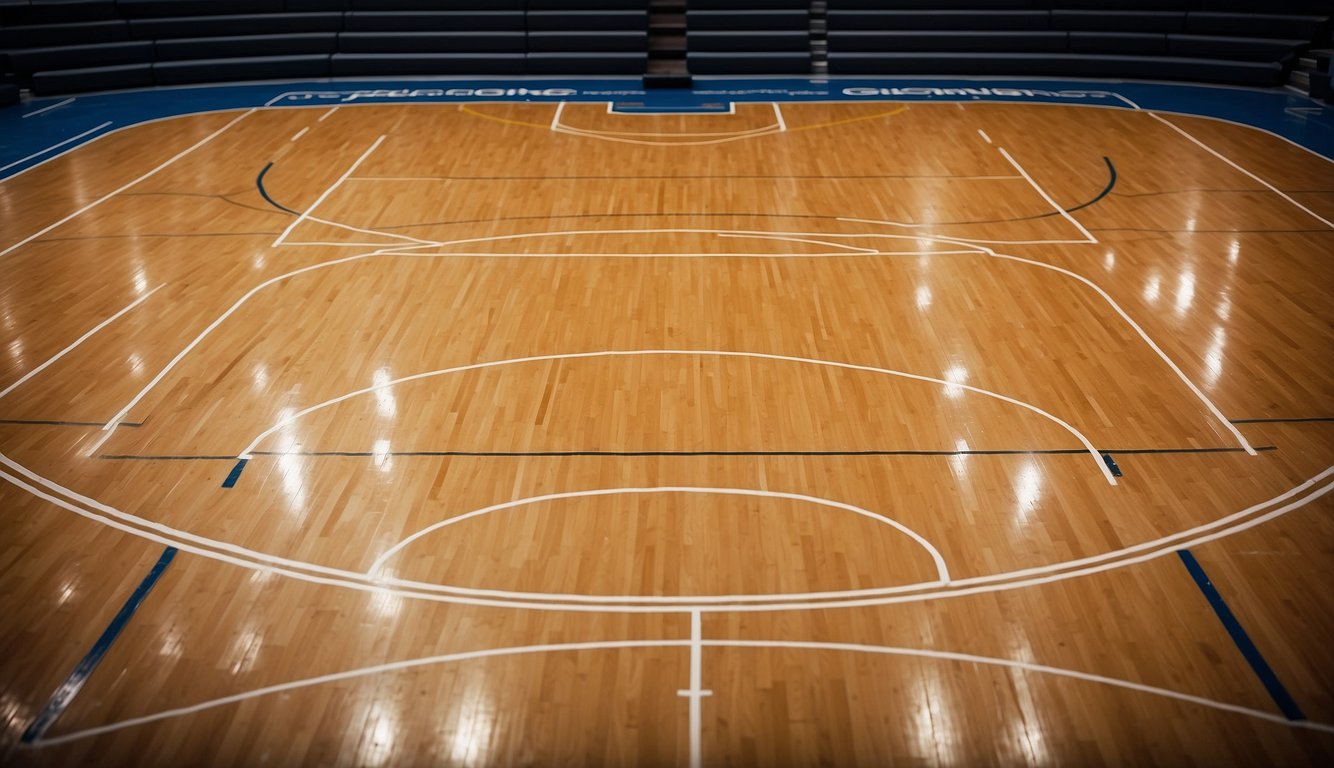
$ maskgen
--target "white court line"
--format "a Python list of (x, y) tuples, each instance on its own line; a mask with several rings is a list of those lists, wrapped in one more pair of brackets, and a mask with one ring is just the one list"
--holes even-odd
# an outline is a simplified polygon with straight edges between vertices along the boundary
[(267, 695), (383, 673), (452, 662), (529, 654), (621, 649), (689, 647), (689, 640), (620, 641), (570, 643), (487, 649), (389, 663), (270, 686), (247, 692), (210, 700), (194, 705), (165, 711), (54, 737), (43, 738), (31, 744), (31, 748), (54, 746), (131, 727), (196, 713), (210, 709)]
[(38, 374), (76, 348), (99, 331), (132, 310), (146, 300), (163, 287), (163, 285), (159, 285), (113, 315), (89, 330), (72, 343), (4, 389), (0, 391), (0, 400), (30, 379)]
[(1334, 230), (1334, 223), (1313, 211), (1267, 181), (1238, 164), (1203, 142), (1185, 130), (1173, 123), (1152, 112), (1146, 112), (1149, 116), (1171, 128), (1178, 133), (1238, 171), (1261, 184), (1293, 205), (1330, 228)]
[[(560, 127), (560, 118), (565, 106), (566, 102), (562, 100), (558, 104), (554, 112), (551, 124), (550, 125), (550, 131), (555, 132), (559, 131)], [(610, 113), (611, 102), (608, 102), (608, 109)]]
[[(1266, 134), (1327, 163), (1334, 163), (1334, 159), (1302, 145), (1287, 137), (1262, 127), (1219, 117), (1160, 109), (1155, 113), (1203, 119), (1231, 125)], [(197, 110), (134, 122), (95, 137), (88, 144), (93, 143), (109, 135), (146, 125), (200, 115), (225, 113), (239, 111), (233, 107), (224, 109)], [(1128, 111), (1120, 107), (1103, 104), (1042, 102), (1005, 99), (988, 99), (985, 104), (1016, 105), (1038, 107), (1072, 107), (1084, 109), (1095, 109)], [(803, 101), (802, 104), (881, 104), (956, 103), (951, 101), (927, 102), (882, 100), (852, 101), (844, 100)], [(256, 111), (270, 111), (296, 109), (316, 109), (322, 105), (309, 103), (294, 103), (278, 107), (272, 103), (296, 92), (288, 92), (272, 99), (263, 106), (257, 107)], [(1104, 91), (1099, 91), (1122, 101), (1133, 110), (1140, 111), (1142, 107), (1119, 93)], [(85, 145), (81, 145), (15, 173), (14, 178), (23, 174)], [(325, 117), (344, 107), (376, 107), (384, 104), (369, 103), (347, 103), (331, 108)], [(474, 103), (532, 103), (524, 102), (486, 101)], [(437, 106), (456, 102), (424, 104), (422, 106)], [(413, 102), (393, 102), (399, 106)], [(617, 112), (614, 114), (640, 114), (631, 112)]]
[[(503, 510), (558, 500), (620, 495), (685, 494), (695, 495), (722, 495), (790, 500), (851, 512), (891, 527), (909, 537), (930, 556), (936, 569), (937, 581), (932, 583), (941, 585), (950, 583), (950, 575), (944, 559), (939, 550), (924, 537), (902, 523), (858, 506), (810, 495), (755, 489), (728, 487), (661, 486), (657, 487), (622, 487), (553, 493), (508, 501), (447, 518), (425, 527), (400, 540), (377, 558), (367, 570), (367, 579), (378, 580), (377, 573), (404, 548), (423, 537), (446, 527)], [(747, 600), (782, 599), (781, 597), (750, 595)], [(663, 598), (661, 602), (684, 602), (694, 598)], [(405, 585), (410, 583), (388, 578), (387, 582)], [(586, 596), (568, 595), (570, 599), (579, 600)], [(624, 600), (617, 596), (616, 601)], [(439, 585), (420, 585), (430, 587)]]
[(295, 142), (303, 136), (310, 130), (310, 126), (304, 127), (294, 135), (291, 137), (290, 142)]
[(124, 191), (149, 178), (200, 147), (208, 143), (240, 121), (254, 113), (256, 109), (249, 109), (223, 126), (186, 149), (178, 153), (151, 170), (100, 198), (20, 241), (0, 251), (0, 258), (66, 223)]
[[(1172, 554), (1178, 550), (1217, 540), (1277, 518), (1314, 501), (1334, 489), (1334, 483), (1283, 507), (1188, 542), (1168, 545), (1141, 556), (1060, 573), (1067, 564), (1057, 563), (1042, 567), (1049, 576), (912, 595), (898, 595), (855, 600), (758, 605), (690, 606), (597, 606), (483, 599), (391, 589), (359, 581), (365, 575), (279, 557), (189, 533), (124, 512), (81, 495), (32, 472), (0, 453), (0, 463), (52, 490), (107, 513), (107, 517), (42, 491), (1, 470), (0, 477), (42, 500), (131, 535), (254, 571), (270, 572), (305, 582), (434, 602), (537, 610), (604, 613), (680, 613), (692, 610), (723, 613), (749, 612), (800, 611), (829, 607), (858, 607), (925, 601), (1012, 590), (1037, 585), (1048, 584), (1120, 568)], [(1311, 486), (1334, 471), (1334, 467), (1282, 495), (1253, 506), (1226, 519), (1231, 520), (1267, 508)], [(254, 560), (230, 556), (186, 541), (202, 542), (225, 551), (235, 552)], [(145, 531), (118, 520), (127, 521), (176, 536), (172, 538)], [(988, 577), (997, 582), (1004, 582), (1010, 574), (1002, 573)], [(318, 576), (311, 573), (346, 574), (343, 578)], [(1125, 549), (1105, 554), (1106, 558), (1119, 557)], [(1157, 541), (1173, 540), (1182, 534), (1174, 534)], [(288, 563), (313, 573), (288, 568)]]
[(75, 98), (69, 98), (62, 101), (22, 115), (21, 118), (27, 118), (36, 116), (57, 108), (71, 103), (75, 101)]
[(330, 117), (339, 110), (339, 107), (333, 107), (326, 112), (320, 117), (318, 118), (317, 122), (322, 122)]
[(340, 186), (378, 147), (385, 139), (387, 135), (381, 135), (363, 152), (361, 156), (296, 219), (274, 240), (270, 247), (277, 247), (293, 230), (310, 216), (316, 208)]
[(789, 237), (777, 235), (740, 234), (719, 233), (718, 238), (751, 239), (760, 239), (822, 245), (852, 252), (870, 255), (881, 255), (882, 252), (877, 249), (873, 249), (808, 238)]
[(8, 169), (51, 151), (65, 145), (76, 141), (84, 137), (101, 130), (112, 124), (112, 121), (106, 121), (100, 125), (77, 135), (3, 166), (0, 166), (0, 174)]
[[(581, 235), (686, 233), (701, 234), (730, 234), (739, 235), (754, 234), (766, 237), (787, 236), (803, 236), (861, 238), (928, 241), (967, 245), (989, 255), (1052, 270), (1074, 278), (1093, 288), (1121, 316), (1196, 395), (1206, 407), (1224, 426), (1247, 452), (1256, 455), (1244, 437), (1203, 393), (1120, 306), (1096, 283), (1071, 271), (1041, 262), (998, 253), (977, 241), (934, 235), (927, 236), (866, 233), (779, 233), (759, 231), (677, 228), (664, 229), (570, 230), (465, 238), (435, 244), (447, 247), (461, 244), (533, 238)], [(342, 259), (316, 266), (329, 265), (351, 259)], [(878, 223), (865, 220), (840, 219), (865, 223)], [(415, 255), (408, 253), (386, 253), (382, 255)], [(782, 257), (802, 257), (806, 255), (783, 254)], [(148, 388), (154, 387), (159, 379), (155, 379)], [(716, 256), (720, 254), (704, 254), (699, 257)], [(512, 254), (494, 254), (498, 256), (516, 256)], [(1047, 244), (1053, 241), (1034, 241)], [(360, 230), (390, 235), (370, 230)], [(145, 389), (138, 398), (147, 393)], [(406, 247), (393, 250), (403, 251)]]
[(993, 144), (993, 141), (985, 131), (981, 129), (977, 129), (979, 134), (988, 144)]
[(1056, 212), (1076, 227), (1087, 239), (1088, 243), (1098, 244), (1097, 239), (1067, 211), (1054, 200), (1003, 147), (997, 146), (997, 149), (1005, 158), (1028, 182)]
[[(95, 444), (89, 448), (89, 453), (93, 453), (104, 444), (110, 435), (136, 405), (192, 350), (224, 321), (254, 295), (265, 287), (297, 275), (327, 267), (384, 254), (386, 250), (380, 250), (340, 258), (305, 267), (267, 280), (251, 289), (208, 326), (180, 352), (114, 416), (101, 428), (106, 434)], [(396, 246), (388, 251), (422, 246)]]
[[(662, 259), (666, 258), (681, 259), (731, 258), (762, 259), (840, 258), (953, 255), (987, 255), (984, 251), (978, 250), (882, 251), (878, 251), (844, 246), (833, 252), (676, 252), (667, 253), (657, 252), (523, 252), (450, 251), (430, 253), (419, 252), (392, 254), (398, 256), (425, 258), (448, 258), (555, 259), (590, 258)], [(348, 246), (353, 245), (375, 247), (383, 244), (371, 243), (323, 243), (285, 242), (283, 247), (308, 245), (331, 246)], [(795, 238), (770, 237), (765, 239), (803, 241)]]
[(661, 356), (702, 356), (759, 359), (808, 364), (889, 375), (968, 391), (1018, 406), (1045, 418), (1063, 428), (1078, 440), (1090, 455), (1109, 484), (1114, 486), (1118, 483), (1098, 451), (1087, 437), (1067, 422), (1032, 404), (982, 388), (928, 376), (891, 369), (803, 357), (725, 350), (611, 350), (591, 352), (542, 355), (471, 364), (408, 375), (366, 388), (356, 390), (305, 408), (278, 422), (256, 436), (244, 450), (237, 455), (238, 460), (251, 458), (251, 454), (266, 437), (305, 416), (349, 399), (381, 390), (401, 383), (466, 371), (541, 361), (611, 357)]
[(712, 695), (712, 690), (702, 689), (702, 618), (699, 611), (692, 611), (691, 616), (691, 624), (689, 690), (678, 690), (678, 696), (688, 698), (689, 758), (690, 768), (702, 768), (702, 698)]
[(776, 102), (772, 102), (774, 112), (778, 127), (780, 132), (786, 132), (787, 128), (784, 117), (782, 113), (780, 105)]
[[(951, 243), (975, 245), (1036, 245), (1089, 244), (1089, 240), (1071, 240), (1065, 239), (1043, 240), (1004, 240), (957, 237), (934, 233), (928, 233), (918, 239), (936, 240)], [(891, 226), (912, 229), (941, 226), (958, 226), (949, 224), (921, 223), (921, 224), (892, 221), (844, 217), (837, 217), (836, 221)], [(879, 236), (868, 233), (855, 236), (873, 237)], [(853, 236), (846, 233), (836, 233), (845, 236)], [(826, 233), (825, 236), (834, 236), (834, 233)]]
[(1024, 263), (1065, 274), (1089, 286), (1100, 295), (1112, 308), (1169, 367), (1177, 376), (1205, 406), (1216, 419), (1233, 437), (1248, 454), (1254, 456), (1259, 455), (1239, 430), (1204, 393), (1156, 343), (1130, 315), (1100, 286), (1087, 278), (1072, 271), (1047, 263), (1010, 255), (992, 252), (991, 257)]
[[(373, 229), (361, 228), (355, 226), (311, 216), (307, 220), (363, 234), (371, 234), (389, 238), (393, 238), (417, 244), (437, 246), (443, 245), (443, 242), (421, 239), (407, 235)], [(385, 246), (392, 245), (386, 242), (374, 245)], [(293, 244), (284, 242), (283, 246)]]
[[(1141, 683), (1064, 668), (1002, 658), (927, 649), (847, 643), (774, 640), (696, 640), (695, 618), (692, 614), (692, 640), (635, 640), (580, 642), (485, 649), (397, 661), (272, 685), (197, 703), (38, 740), (28, 747), (35, 749), (63, 744), (129, 728), (194, 714), (216, 708), (276, 694), (331, 683), (441, 664), (532, 654), (616, 650), (690, 648), (692, 656), (692, 684), (697, 666), (694, 662), (695, 648), (814, 650), (886, 655), (964, 663), (1057, 677), (1104, 685), (1249, 717), (1290, 728), (1334, 734), (1334, 725), (1311, 721), (1293, 721), (1273, 713)], [(692, 718), (692, 748), (696, 732)]]

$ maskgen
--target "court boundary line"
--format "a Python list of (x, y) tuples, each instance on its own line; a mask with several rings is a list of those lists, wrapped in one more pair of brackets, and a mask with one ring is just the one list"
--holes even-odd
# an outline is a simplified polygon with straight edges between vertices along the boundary
[[(845, 608), (918, 602), (1026, 588), (1117, 569), (1163, 557), (1181, 549), (1225, 538), (1291, 512), (1323, 497), (1334, 488), (1334, 481), (1287, 505), (1248, 519), (1242, 519), (1307, 491), (1334, 472), (1334, 466), (1286, 492), (1241, 511), (1182, 532), (1074, 561), (957, 580), (946, 590), (903, 595), (901, 589), (885, 588), (875, 597), (831, 601), (752, 604), (665, 606), (560, 604), (486, 599), (403, 590), (364, 582), (364, 574), (277, 556), (191, 533), (124, 512), (54, 483), (0, 453), (0, 463), (49, 489), (108, 514), (110, 518), (44, 492), (0, 469), (0, 477), (37, 497), (76, 514), (135, 536), (250, 570), (275, 573), (306, 582), (436, 602), (540, 610), (603, 613), (680, 613), (692, 610), (715, 613), (776, 612), (822, 608)], [(1176, 544), (1159, 545), (1221, 527), (1219, 531)], [(1125, 554), (1146, 549), (1152, 550), (1146, 554), (1124, 559)], [(1070, 564), (1095, 563), (1099, 564), (1070, 570)], [(1016, 575), (1040, 574), (1045, 575), (1013, 581)], [(175, 535), (177, 539), (153, 533), (152, 529)], [(253, 560), (222, 554), (231, 551)], [(132, 521), (148, 531), (120, 521)], [(204, 546), (183, 543), (187, 541), (201, 542)], [(339, 578), (312, 574), (327, 573)]]
[[(0, 178), (0, 183), (9, 181), (83, 147), (91, 145), (100, 139), (133, 128), (165, 121), (202, 115), (228, 113), (249, 109), (267, 111), (305, 109), (324, 110), (328, 104), (312, 104), (280, 106), (268, 103), (255, 107), (232, 107), (192, 111), (144, 120), (118, 127), (94, 137), (84, 144), (78, 145), (8, 176)], [(1129, 112), (1148, 112), (1144, 108), (1115, 92), (1105, 92), (1128, 103), (1128, 107), (1097, 104), (989, 99), (984, 102), (965, 101), (961, 99), (919, 100), (896, 101), (883, 99), (871, 100), (815, 100), (784, 103), (799, 104), (950, 104), (955, 103), (1071, 107)], [(1323, 161), (1334, 164), (1334, 158), (1302, 145), (1287, 137), (1263, 127), (1222, 117), (1163, 109), (1153, 109), (1157, 114), (1195, 118), (1219, 122), (1260, 132), (1285, 142)], [(455, 106), (471, 103), (532, 103), (524, 102), (480, 100), (476, 102), (414, 102), (344, 103), (332, 108), (329, 113), (345, 107), (360, 107), (419, 104), (425, 106)], [(300, 92), (285, 92), (282, 96)], [(1202, 83), (1193, 87), (1204, 87)]]
[[(773, 239), (811, 234), (819, 237), (911, 240), (962, 245), (977, 249), (977, 253), (1040, 267), (1070, 276), (1094, 289), (1177, 375), (1247, 452), (1254, 455), (1254, 450), (1244, 436), (1221, 412), (1111, 296), (1092, 280), (1070, 270), (1047, 263), (997, 252), (986, 245), (935, 235), (903, 235), (884, 233), (790, 233), (763, 231), (675, 228), (653, 229), (582, 230), (518, 233), (401, 246), (367, 245), (378, 250), (316, 264), (272, 278), (251, 289), (221, 317), (204, 330), (205, 336), (259, 290), (272, 284), (304, 272), (378, 255), (405, 256), (441, 256), (458, 255), (448, 253), (434, 254), (395, 253), (395, 251), (416, 250), (427, 247), (449, 247), (460, 244), (545, 237), (580, 235), (644, 234), (676, 233), (725, 235), (757, 235)], [(202, 338), (198, 338), (175, 358), (102, 428), (106, 431), (114, 431), (115, 423), (123, 419)], [(91, 446), (88, 453), (93, 454), (104, 444), (109, 435)], [(893, 255), (883, 252), (861, 256)], [(350, 226), (322, 220), (334, 226)], [(849, 220), (864, 223), (878, 223), (865, 220)], [(373, 230), (351, 229), (379, 234)]]
[(1032, 187), (1055, 211), (1078, 229), (1085, 237), (1089, 244), (1098, 244), (1098, 240), (1063, 207), (1058, 204), (1010, 154), (1004, 147), (997, 145), (996, 149), (1024, 178)]
[[(0, 251), (1, 258), (73, 220), (84, 213), (96, 207), (153, 176), (195, 150), (207, 144), (239, 122), (256, 112), (256, 107), (247, 110), (210, 134), (169, 158), (152, 169), (51, 224)], [(110, 131), (99, 135), (110, 135)]]
[[(394, 250), (413, 250), (431, 246), (444, 247), (465, 243), (585, 234), (600, 235), (612, 234), (687, 233), (723, 235), (745, 235), (756, 234), (769, 239), (780, 239), (808, 233), (784, 233), (760, 231), (676, 228), (672, 229), (622, 230), (571, 230), (548, 232), (517, 233), (497, 236), (468, 238), (452, 241), (422, 243), (418, 245), (395, 247), (378, 244), (364, 247), (376, 247), (377, 251), (332, 260), (277, 276), (251, 289), (177, 356), (102, 428), (104, 432), (114, 432), (116, 423), (123, 420), (128, 414), (193, 347), (257, 291), (273, 283), (307, 271), (376, 255), (433, 255), (429, 254), (394, 254)], [(1194, 393), (1249, 453), (1254, 455), (1254, 450), (1242, 434), (1217, 408), (1124, 310), (1096, 283), (1069, 270), (1039, 261), (999, 253), (982, 244), (940, 236), (895, 235), (880, 233), (810, 233), (822, 237), (908, 239), (966, 245), (988, 255), (1038, 266), (1068, 275), (1090, 286), (1104, 298)], [(418, 242), (415, 238), (360, 228), (320, 219), (320, 223), (367, 233), (382, 234)], [(88, 449), (88, 455), (95, 454), (112, 435), (106, 434)], [(364, 158), (383, 140), (382, 135), (360, 159)], [(342, 178), (346, 179), (355, 168), (355, 163)], [(879, 223), (866, 220), (851, 220), (863, 223)], [(882, 252), (863, 254), (872, 257)], [(1106, 472), (1106, 468), (1099, 461), (1100, 469)], [(297, 223), (298, 218), (280, 238)], [(335, 187), (330, 187), (323, 197)]]
[(144, 302), (159, 290), (164, 287), (165, 283), (159, 285), (141, 296), (130, 304), (98, 324), (44, 362), (32, 369), (5, 388), (0, 391), (0, 399), (6, 397), (26, 382), (37, 375), (106, 327)]
[(1264, 179), (1235, 162), (1179, 126), (1165, 119), (1151, 111), (1146, 111), (1148, 115), (1159, 122), (1166, 125), (1191, 142), (1211, 154), (1236, 170), (1262, 185), (1288, 202), (1322, 223), (1334, 231), (1334, 221), (1325, 218), (1299, 202)]
[(949, 387), (954, 387), (1015, 405), (1037, 414), (1065, 429), (1085, 447), (1110, 485), (1117, 485), (1116, 480), (1101, 458), (1101, 453), (1084, 434), (1064, 420), (1032, 404), (983, 388), (929, 376), (887, 368), (804, 357), (729, 350), (650, 349), (646, 350), (607, 350), (588, 352), (539, 355), (469, 364), (408, 375), (366, 388), (358, 389), (307, 407), (276, 423), (260, 433), (235, 457), (239, 460), (251, 458), (250, 452), (273, 433), (311, 413), (359, 396), (391, 387), (397, 384), (461, 372), (533, 362), (608, 357), (665, 356), (712, 357), (758, 359), (816, 365), (892, 376)]
[[(381, 674), (451, 663), (538, 654), (641, 649), (685, 649), (691, 652), (691, 683), (695, 690), (695, 672), (699, 670), (702, 685), (701, 657), (703, 649), (741, 649), (834, 651), (968, 663), (984, 668), (999, 668), (1014, 672), (1031, 673), (1103, 685), (1248, 717), (1289, 728), (1334, 734), (1334, 724), (1305, 720), (1294, 721), (1266, 711), (1129, 680), (1018, 660), (932, 649), (854, 643), (776, 640), (704, 639), (698, 628), (696, 614), (692, 614), (691, 639), (594, 641), (487, 648), (390, 662), (280, 683), (39, 740), (25, 746), (30, 749), (48, 748), (138, 726), (164, 721), (279, 693)], [(689, 728), (693, 755), (697, 730), (696, 714), (692, 711)], [(699, 689), (692, 698), (692, 710), (703, 693)]]

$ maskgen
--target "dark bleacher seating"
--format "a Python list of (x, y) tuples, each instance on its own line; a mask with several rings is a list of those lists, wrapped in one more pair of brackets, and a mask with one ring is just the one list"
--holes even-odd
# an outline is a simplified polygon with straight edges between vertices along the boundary
[(691, 73), (704, 75), (735, 74), (809, 74), (811, 69), (809, 2), (805, 0), (691, 0), (687, 3), (686, 28), (687, 65)]
[(1193, 80), (1269, 86), (1282, 84), (1299, 53), (1329, 34), (1331, 3), (1308, 0), (851, 0), (830, 0), (828, 16), (829, 73), (834, 74), (975, 74), (1104, 77)]
[[(0, 0), (0, 60), (4, 79), (30, 87), (39, 94), (213, 81), (340, 76), (480, 75), (642, 75), (647, 67), (648, 0)], [(830, 74), (935, 74), (1115, 77), (1198, 80), (1257, 85), (1281, 84), (1296, 57), (1313, 44), (1329, 41), (1331, 0), (829, 0), (827, 18)], [(811, 74), (810, 0), (687, 0), (685, 53), (691, 72), (704, 75)]]
[[(641, 75), (646, 71), (648, 59), (647, 3), (643, 0), (527, 0), (528, 16), (540, 15), (543, 26), (528, 25), (526, 66), (529, 74), (550, 75), (564, 74)], [(596, 17), (613, 14), (627, 14), (600, 21)]]

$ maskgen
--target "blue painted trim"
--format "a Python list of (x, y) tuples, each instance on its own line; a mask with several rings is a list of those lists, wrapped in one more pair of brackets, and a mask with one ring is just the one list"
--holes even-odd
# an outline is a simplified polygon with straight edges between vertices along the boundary
[(1203, 569), (1190, 551), (1184, 549), (1177, 552), (1186, 568), (1237, 646), (1284, 716), (1293, 721), (1306, 720), (1305, 716), (1249, 637)]
[(0, 167), (51, 147), (51, 136), (75, 136), (109, 120), (119, 127), (92, 134), (59, 154), (28, 159), (5, 172), (6, 178), (97, 138), (136, 124), (184, 115), (262, 107), (326, 107), (371, 104), (493, 102), (611, 102), (617, 112), (699, 112), (715, 110), (719, 104), (769, 102), (950, 102), (1041, 103), (1149, 110), (1225, 120), (1265, 130), (1334, 160), (1334, 107), (1284, 89), (1255, 89), (1189, 84), (1063, 79), (957, 78), (715, 79), (697, 78), (694, 90), (644, 90), (639, 79), (533, 79), (525, 80), (338, 80), (165, 88), (82, 95), (66, 107), (42, 115), (40, 119), (23, 120), (17, 109), (0, 110)]
[(239, 459), (234, 466), (222, 484), (222, 488), (230, 488), (234, 487), (248, 462), (248, 459)]
[(40, 740), (66, 710), (158, 581), (178, 552), (176, 548), (168, 546), (164, 550), (159, 559), (115, 616), (89, 651), (75, 667), (67, 678), (56, 690), (47, 704), (21, 736), (21, 743), (30, 744)]
[(295, 215), (300, 215), (300, 213), (284, 206), (274, 200), (268, 193), (263, 182), (265, 176), (269, 170), (273, 167), (274, 163), (270, 161), (259, 173), (256, 179), (256, 186), (263, 199), (279, 210)]
[(1104, 462), (1114, 477), (1121, 477), (1124, 475), (1111, 454), (1104, 452), (1101, 455)]

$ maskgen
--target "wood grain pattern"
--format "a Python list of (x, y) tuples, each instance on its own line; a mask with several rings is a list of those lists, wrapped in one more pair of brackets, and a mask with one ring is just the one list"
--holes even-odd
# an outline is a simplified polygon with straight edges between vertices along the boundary
[[(0, 521), (7, 532), (0, 547), (0, 746), (6, 764), (683, 764), (698, 737), (703, 764), (1324, 764), (1334, 752), (1334, 733), (1287, 724), (1171, 550), (1189, 545), (1311, 723), (1334, 724), (1329, 609), (1332, 421), (1228, 424), (1233, 420), (1334, 418), (1334, 333), (1330, 313), (1334, 165), (1261, 132), (1196, 118), (1163, 118), (1276, 187), (1279, 195), (1144, 112), (989, 104), (792, 104), (740, 106), (733, 115), (618, 115), (596, 105), (551, 104), (373, 106), (259, 110), (146, 179), (0, 259), (0, 392), (148, 291), (148, 299), (0, 399)], [(167, 121), (109, 136), (0, 185), (1, 248), (23, 240), (188, 148), (237, 116), (217, 113)], [(183, 550), (43, 743), (18, 740), (168, 542)], [(1110, 484), (1101, 451), (1125, 473)], [(249, 450), (234, 488), (221, 484)], [(952, 583), (937, 584), (936, 550)], [(129, 404), (122, 426), (99, 430)]]

